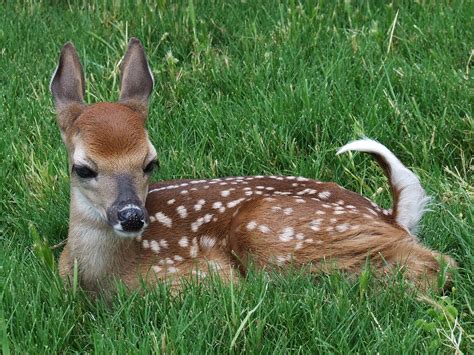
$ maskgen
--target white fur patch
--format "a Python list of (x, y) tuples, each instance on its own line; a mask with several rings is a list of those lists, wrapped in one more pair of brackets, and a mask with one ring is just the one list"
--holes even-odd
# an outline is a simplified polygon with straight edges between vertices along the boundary
[(187, 209), (184, 206), (180, 205), (182, 206), (178, 206), (176, 209), (177, 212), (182, 219), (186, 218), (188, 215)]
[(337, 155), (352, 150), (373, 153), (381, 157), (387, 163), (390, 173), (390, 182), (394, 189), (399, 192), (398, 199), (396, 222), (400, 225), (415, 233), (419, 222), (425, 210), (425, 208), (430, 199), (426, 194), (417, 176), (402, 164), (398, 158), (388, 149), (383, 145), (378, 142), (368, 139), (363, 139), (349, 143), (338, 150)]
[(319, 193), (318, 192), (318, 197), (321, 199), (328, 199), (331, 195), (332, 194), (328, 191), (323, 191)]
[(287, 227), (283, 229), (279, 236), (279, 239), (284, 242), (287, 242), (293, 240), (294, 230), (292, 227)]
[(157, 221), (169, 228), (171, 228), (172, 224), (172, 219), (162, 212), (159, 212), (155, 214), (155, 217)]
[(188, 246), (189, 245), (188, 238), (186, 236), (182, 236), (184, 237), (181, 237), (178, 243), (182, 248), (183, 246), (183, 248)]
[(247, 230), (251, 231), (255, 229), (257, 225), (256, 221), (253, 220), (248, 223), (246, 229), (247, 227)]

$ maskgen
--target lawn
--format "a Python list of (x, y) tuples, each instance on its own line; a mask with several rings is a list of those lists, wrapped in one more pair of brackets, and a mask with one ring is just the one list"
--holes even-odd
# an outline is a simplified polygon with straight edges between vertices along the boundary
[[(473, 125), (473, 2), (464, 1), (282, 1), (185, 1), (178, 3), (162, 0), (151, 6), (143, 2), (99, 1), (2, 1), (0, 8), (0, 209), (0, 353), (146, 353), (155, 352), (178, 353), (289, 353), (428, 353), (472, 352), (474, 337)], [(445, 296), (429, 293), (421, 297), (404, 284), (403, 279), (376, 281), (368, 273), (353, 281), (340, 274), (312, 276), (296, 271), (283, 276), (252, 273), (237, 285), (222, 285), (216, 281), (204, 286), (192, 284), (180, 295), (172, 295), (164, 285), (137, 295), (121, 292), (109, 303), (89, 300), (80, 290), (64, 290), (47, 251), (67, 237), (69, 192), (66, 152), (62, 144), (48, 87), (63, 42), (74, 41), (86, 71), (88, 102), (117, 100), (119, 79), (118, 64), (130, 36), (138, 36), (146, 47), (156, 83), (147, 126), (158, 153), (162, 168), (154, 174), (156, 180), (261, 174), (301, 175), (339, 183), (370, 198), (386, 208), (392, 206), (387, 180), (369, 156), (358, 154), (335, 157), (336, 148), (363, 135), (382, 141), (416, 172), (433, 201), (422, 221), (419, 238), (428, 246), (454, 257), (460, 265), (451, 290)], [(52, 248), (57, 261), (61, 247)]]

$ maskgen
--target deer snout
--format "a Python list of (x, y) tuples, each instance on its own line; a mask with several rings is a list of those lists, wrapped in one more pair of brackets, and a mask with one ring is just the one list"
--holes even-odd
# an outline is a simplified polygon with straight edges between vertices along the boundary
[(120, 224), (125, 232), (137, 232), (141, 230), (144, 226), (146, 221), (145, 218), (146, 212), (141, 208), (137, 206), (127, 206), (119, 210), (117, 216)]
[(139, 203), (124, 202), (116, 204), (109, 209), (107, 215), (108, 215), (109, 223), (113, 228), (116, 234), (122, 237), (137, 237), (147, 226), (149, 222), (149, 217), (145, 208)]

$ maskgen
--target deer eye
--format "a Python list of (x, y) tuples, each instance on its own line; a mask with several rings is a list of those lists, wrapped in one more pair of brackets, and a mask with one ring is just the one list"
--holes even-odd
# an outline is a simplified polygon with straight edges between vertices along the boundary
[(151, 162), (147, 164), (147, 165), (143, 170), (145, 174), (149, 174), (153, 172), (153, 171), (157, 166), (158, 165), (157, 160), (152, 160)]
[(81, 178), (86, 179), (93, 178), (97, 177), (98, 173), (93, 170), (85, 166), (78, 166), (74, 165), (72, 170)]

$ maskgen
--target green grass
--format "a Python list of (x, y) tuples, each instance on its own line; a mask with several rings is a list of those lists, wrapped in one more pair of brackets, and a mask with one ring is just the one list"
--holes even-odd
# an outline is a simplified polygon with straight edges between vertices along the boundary
[[(92, 2), (2, 1), (0, 24), (0, 204), (0, 299), (0, 353), (25, 353), (76, 352), (117, 353), (283, 352), (382, 353), (420, 352), (445, 353), (473, 351), (474, 240), (473, 225), (473, 117), (472, 52), (474, 5), (466, 1), (403, 1), (392, 4), (382, 1), (314, 1), (262, 2), (187, 1), (177, 4), (163, 0), (152, 6), (143, 2), (99, 1)], [(212, 283), (207, 287), (192, 285), (179, 297), (170, 295), (165, 285), (140, 295), (119, 295), (110, 303), (89, 301), (80, 291), (64, 290), (55, 273), (32, 245), (35, 234), (47, 246), (61, 242), (67, 235), (69, 191), (65, 150), (61, 143), (48, 86), (62, 43), (73, 40), (86, 70), (88, 102), (115, 100), (118, 95), (118, 64), (130, 35), (141, 38), (148, 52), (156, 82), (148, 124), (149, 131), (159, 153), (162, 169), (154, 175), (156, 179), (254, 174), (291, 174), (335, 181), (387, 207), (391, 205), (388, 184), (372, 159), (361, 154), (335, 157), (335, 149), (350, 140), (365, 135), (382, 141), (416, 172), (434, 201), (418, 235), (426, 245), (453, 256), (461, 264), (449, 296), (430, 295), (422, 301), (399, 281), (382, 286), (370, 279), (348, 280), (339, 274), (314, 277), (298, 272), (270, 277), (257, 273), (233, 287)], [(61, 249), (54, 249), (56, 259)]]

